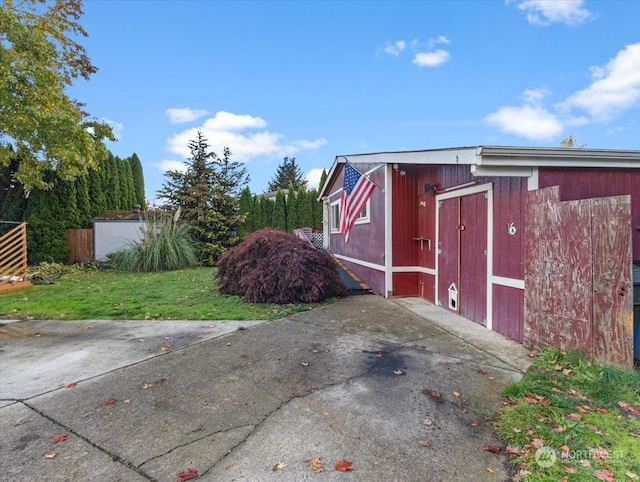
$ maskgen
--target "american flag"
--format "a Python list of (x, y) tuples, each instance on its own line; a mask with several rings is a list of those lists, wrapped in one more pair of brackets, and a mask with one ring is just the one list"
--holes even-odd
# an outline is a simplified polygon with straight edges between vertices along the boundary
[(352, 227), (362, 211), (377, 185), (364, 176), (348, 162), (346, 162), (344, 172), (343, 189), (341, 197), (339, 217), (339, 231), (345, 235), (345, 243), (349, 243), (349, 234)]

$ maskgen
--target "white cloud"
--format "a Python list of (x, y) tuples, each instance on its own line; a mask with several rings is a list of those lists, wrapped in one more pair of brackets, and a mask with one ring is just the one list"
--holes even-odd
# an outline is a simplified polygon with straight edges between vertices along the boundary
[(430, 39), (428, 43), (430, 48), (431, 48), (439, 44), (450, 44), (450, 40), (445, 36), (441, 35), (434, 39)]
[(162, 171), (167, 171), (174, 170), (182, 172), (185, 172), (187, 167), (183, 161), (171, 160), (162, 160), (161, 162), (156, 164), (156, 167)]
[(102, 116), (101, 121), (105, 123), (111, 127), (116, 140), (118, 140), (121, 138), (124, 127), (122, 123), (115, 121), (103, 117)]
[(401, 40), (402, 41), (397, 41), (393, 43), (387, 43), (383, 49), (385, 53), (398, 57), (403, 50), (404, 50), (406, 46), (406, 42)]
[(319, 184), (323, 169), (319, 168), (314, 168), (309, 171), (305, 177), (308, 182), (307, 189), (318, 189), (320, 188)]
[(557, 106), (562, 110), (579, 109), (586, 111), (594, 121), (608, 121), (623, 111), (632, 107), (640, 101), (640, 42), (628, 46), (618, 53), (616, 57), (603, 67), (595, 67), (591, 69), (593, 81), (588, 87), (577, 92), (570, 96)]
[(450, 56), (449, 52), (444, 50), (439, 49), (432, 52), (417, 53), (414, 58), (413, 63), (421, 67), (436, 67), (448, 61)]
[[(504, 106), (485, 118), (486, 121), (496, 126), (505, 132), (532, 139), (550, 139), (560, 134), (565, 126), (582, 126), (595, 122), (608, 122), (628, 109), (632, 108), (640, 103), (640, 42), (625, 47), (608, 64), (591, 68), (593, 81), (589, 86), (570, 95), (564, 101), (554, 104), (552, 113), (541, 104), (548, 93), (547, 89), (527, 89), (522, 96), (522, 106)], [(575, 114), (574, 110), (586, 112)]]
[(190, 128), (173, 135), (167, 140), (166, 149), (171, 152), (187, 159), (190, 155), (188, 143), (196, 138), (199, 130), (207, 141), (210, 150), (221, 156), (226, 146), (231, 150), (233, 161), (246, 162), (258, 157), (277, 158), (294, 155), (301, 150), (313, 150), (326, 144), (326, 139), (285, 141), (283, 135), (266, 130), (267, 123), (262, 118), (249, 115), (241, 115), (220, 111), (213, 117), (206, 119), (200, 127)]
[(541, 102), (548, 93), (546, 89), (526, 89), (522, 95), (523, 105), (519, 106), (504, 106), (499, 109), (485, 118), (486, 121), (496, 126), (504, 132), (514, 134), (518, 136), (535, 140), (540, 140), (551, 139), (562, 133), (563, 129), (563, 124), (558, 117), (541, 106)]
[(563, 23), (569, 25), (578, 25), (588, 20), (593, 17), (592, 13), (583, 7), (584, 0), (525, 0), (518, 3), (518, 8), (526, 12), (528, 22), (535, 25), (547, 26), (553, 23)]
[(166, 110), (166, 114), (168, 115), (170, 123), (175, 124), (185, 123), (194, 121), (209, 113), (205, 110), (201, 110), (185, 108), (170, 108)]

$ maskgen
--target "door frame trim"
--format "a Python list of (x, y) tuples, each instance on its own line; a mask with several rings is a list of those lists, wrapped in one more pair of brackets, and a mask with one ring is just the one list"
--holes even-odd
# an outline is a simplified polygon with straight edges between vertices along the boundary
[(435, 244), (436, 248), (435, 265), (435, 303), (439, 305), (439, 260), (440, 222), (439, 213), (441, 201), (463, 197), (484, 192), (487, 196), (487, 236), (486, 277), (485, 281), (486, 285), (486, 327), (492, 330), (492, 287), (491, 280), (493, 276), (492, 268), (493, 262), (493, 183), (489, 182), (483, 184), (463, 188), (456, 190), (436, 194), (435, 211)]

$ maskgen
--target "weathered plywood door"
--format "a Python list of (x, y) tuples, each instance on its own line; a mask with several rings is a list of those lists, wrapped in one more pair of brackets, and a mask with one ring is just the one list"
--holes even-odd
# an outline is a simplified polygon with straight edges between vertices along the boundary
[(579, 349), (595, 361), (611, 363), (629, 368), (633, 366), (633, 339), (631, 263), (631, 202), (629, 196), (622, 196), (561, 202), (558, 186), (527, 193), (525, 208), (526, 220), (525, 257), (525, 308), (524, 345), (533, 348), (552, 347), (560, 349)]
[[(487, 204), (486, 193), (481, 193), (441, 200), (439, 205), (438, 262), (438, 304), (480, 324), (486, 324), (487, 254)], [(450, 295), (451, 288), (457, 290), (457, 295)]]

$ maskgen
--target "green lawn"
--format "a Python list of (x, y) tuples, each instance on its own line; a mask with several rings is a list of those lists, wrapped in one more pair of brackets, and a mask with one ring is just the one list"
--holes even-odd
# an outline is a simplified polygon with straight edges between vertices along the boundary
[(55, 280), (54, 284), (34, 286), (28, 289), (0, 295), (0, 319), (80, 319), (130, 319), (134, 320), (147, 319), (229, 320), (276, 319), (295, 312), (304, 311), (313, 307), (305, 304), (293, 305), (256, 304), (244, 303), (240, 297), (221, 295), (214, 284), (215, 268), (195, 268), (176, 271), (153, 273), (134, 273), (111, 270), (101, 271), (70, 271)]
[(516, 471), (515, 481), (631, 481), (640, 479), (640, 369), (629, 372), (611, 366), (591, 363), (578, 351), (564, 353), (553, 350), (544, 350), (534, 358), (533, 364), (521, 380), (506, 387), (502, 393), (506, 398), (505, 405), (498, 417), (496, 426), (498, 433), (507, 445), (506, 450)]

